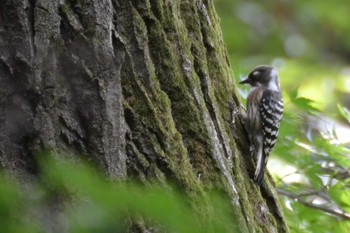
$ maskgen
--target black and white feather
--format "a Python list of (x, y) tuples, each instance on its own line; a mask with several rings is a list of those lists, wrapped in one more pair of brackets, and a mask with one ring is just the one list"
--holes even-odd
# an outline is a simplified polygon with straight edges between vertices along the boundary
[(283, 98), (280, 89), (279, 78), (276, 70), (269, 66), (257, 66), (248, 76), (248, 78), (240, 82), (242, 84), (249, 84), (252, 86), (247, 99), (247, 113), (245, 119), (245, 124), (250, 140), (252, 151), (256, 161), (256, 168), (254, 176), (255, 181), (260, 184), (263, 179), (265, 169), (269, 155), (276, 142), (278, 134), (280, 123), (283, 113)]
[[(260, 114), (261, 126), (263, 137), (263, 156), (264, 160), (262, 162), (265, 169), (268, 159), (268, 157), (277, 140), (280, 124), (281, 119), (283, 115), (283, 100), (280, 92), (268, 90), (270, 89), (267, 89), (263, 92), (259, 107)], [(261, 181), (263, 177), (264, 172), (260, 172), (259, 174), (256, 174), (256, 180)]]

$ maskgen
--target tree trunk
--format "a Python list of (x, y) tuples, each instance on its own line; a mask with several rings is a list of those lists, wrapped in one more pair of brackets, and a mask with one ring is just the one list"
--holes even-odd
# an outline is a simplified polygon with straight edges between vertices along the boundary
[(271, 178), (267, 176), (262, 188), (252, 182), (253, 164), (248, 152), (247, 137), (239, 120), (232, 116), (232, 111), (238, 110), (239, 102), (216, 14), (211, 0), (185, 0), (181, 1), (159, 0), (1, 0), (0, 15), (0, 112), (1, 116), (0, 147), (1, 167), (24, 180), (38, 173), (35, 155), (44, 148), (60, 151), (74, 158), (83, 156), (96, 163), (112, 178), (136, 177), (145, 182), (159, 180), (165, 183), (171, 181), (177, 184), (194, 199), (206, 194), (204, 190), (218, 189), (228, 193), (240, 232), (288, 232), (281, 212)]

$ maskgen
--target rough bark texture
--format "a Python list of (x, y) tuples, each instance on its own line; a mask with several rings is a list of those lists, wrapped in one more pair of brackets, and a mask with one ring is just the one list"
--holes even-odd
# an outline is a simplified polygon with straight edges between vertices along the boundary
[(44, 148), (62, 151), (73, 157), (83, 156), (93, 161), (105, 170), (108, 176), (115, 178), (130, 176), (137, 177), (146, 183), (152, 180), (159, 180), (165, 183), (170, 180), (186, 191), (194, 203), (205, 199), (205, 190), (220, 189), (229, 195), (241, 232), (284, 232), (288, 231), (277, 203), (275, 190), (269, 180), (260, 188), (251, 179), (253, 170), (252, 160), (247, 152), (246, 136), (238, 119), (232, 119), (232, 111), (237, 109), (239, 103), (213, 3), (209, 0), (185, 0), (181, 1), (159, 0), (1, 0), (0, 15), (0, 163), (2, 168), (10, 171), (18, 177), (24, 179), (37, 173), (35, 154)]

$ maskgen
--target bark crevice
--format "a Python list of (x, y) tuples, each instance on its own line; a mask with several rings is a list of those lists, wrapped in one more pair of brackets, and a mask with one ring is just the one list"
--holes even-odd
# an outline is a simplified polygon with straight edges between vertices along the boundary
[(29, 34), (30, 40), (31, 54), (33, 58), (36, 56), (36, 52), (35, 37), (35, 13), (36, 1), (38, 0), (28, 0), (28, 5), (29, 3), (28, 10), (28, 22)]

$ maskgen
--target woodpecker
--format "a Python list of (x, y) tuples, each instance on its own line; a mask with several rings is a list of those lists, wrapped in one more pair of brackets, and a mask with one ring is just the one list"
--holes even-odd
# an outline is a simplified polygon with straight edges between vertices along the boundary
[(276, 142), (279, 130), (280, 123), (283, 113), (283, 98), (281, 93), (279, 79), (277, 71), (271, 66), (262, 65), (257, 67), (252, 71), (251, 71), (246, 79), (240, 82), (240, 84), (250, 84), (251, 88), (247, 98), (247, 108), (246, 115), (243, 115), (243, 119), (247, 132), (248, 132), (251, 145), (251, 150), (256, 160), (256, 168), (254, 176), (254, 180), (260, 185), (263, 179), (265, 170), (269, 155)]

